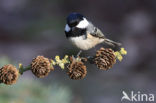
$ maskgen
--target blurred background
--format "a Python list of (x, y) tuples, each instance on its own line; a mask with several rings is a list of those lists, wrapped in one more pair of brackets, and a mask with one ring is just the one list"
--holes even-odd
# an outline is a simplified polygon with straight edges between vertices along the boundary
[[(156, 55), (155, 57), (156, 49), (156, 27), (156, 0), (98, 0), (94, 1), (88, 0), (22, 0), (0, 0), (0, 66), (10, 63), (17, 65), (21, 62), (25, 66), (30, 64), (32, 59), (38, 55), (43, 55), (49, 58), (54, 58), (56, 54), (62, 57), (66, 54), (70, 55), (75, 54), (79, 51), (76, 47), (75, 49), (66, 38), (64, 32), (65, 20), (67, 15), (72, 12), (78, 12), (83, 14), (105, 33), (106, 37), (122, 43), (124, 48), (128, 51), (128, 54), (124, 57), (122, 62), (117, 62), (112, 69), (105, 71), (99, 70), (93, 65), (87, 65), (88, 75), (82, 80), (70, 80), (64, 71), (58, 68), (55, 69), (55, 71), (50, 73), (48, 77), (41, 79), (36, 78), (30, 71), (25, 72), (19, 79), (15, 85), (10, 86), (0, 85), (0, 103), (120, 103), (123, 90), (129, 93), (132, 91), (144, 93), (151, 93), (156, 94)], [(94, 50), (90, 50), (81, 55), (90, 55), (91, 51), (95, 52)]]

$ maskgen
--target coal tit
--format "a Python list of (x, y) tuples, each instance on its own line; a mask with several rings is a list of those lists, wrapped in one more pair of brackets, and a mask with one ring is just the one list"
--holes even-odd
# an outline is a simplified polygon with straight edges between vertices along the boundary
[(102, 43), (106, 43), (107, 44), (115, 47), (116, 46), (121, 46), (121, 44), (113, 41), (109, 39), (107, 39), (101, 31), (101, 30), (96, 27), (81, 14), (77, 13), (71, 13), (66, 19), (67, 24), (65, 26), (65, 33), (67, 38), (77, 47), (82, 50), (86, 50), (90, 49), (94, 47), (98, 44)]

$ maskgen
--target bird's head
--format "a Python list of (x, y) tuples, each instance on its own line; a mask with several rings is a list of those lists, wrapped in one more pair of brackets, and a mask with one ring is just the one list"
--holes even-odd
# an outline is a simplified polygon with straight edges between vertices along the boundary
[(87, 27), (89, 23), (85, 17), (81, 14), (77, 13), (72, 13), (68, 15), (67, 19), (67, 23), (71, 29), (73, 27), (82, 28), (86, 28)]

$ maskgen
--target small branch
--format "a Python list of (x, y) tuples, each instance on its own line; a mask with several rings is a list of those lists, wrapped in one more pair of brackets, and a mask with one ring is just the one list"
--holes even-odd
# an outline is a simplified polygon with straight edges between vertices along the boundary
[(94, 64), (94, 58), (96, 57), (92, 56), (88, 56), (87, 58), (90, 64)]
[(26, 71), (30, 70), (31, 68), (31, 66), (30, 65), (26, 67), (23, 67), (23, 65), (19, 65), (19, 72), (21, 75)]

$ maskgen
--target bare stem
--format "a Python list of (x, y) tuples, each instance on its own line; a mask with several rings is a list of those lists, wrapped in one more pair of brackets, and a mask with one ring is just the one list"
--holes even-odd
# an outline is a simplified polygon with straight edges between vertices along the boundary
[(94, 56), (88, 56), (87, 58), (90, 64), (94, 64)]
[(19, 72), (21, 75), (26, 71), (30, 70), (31, 68), (31, 66), (30, 65), (25, 67), (21, 66), (19, 68)]

